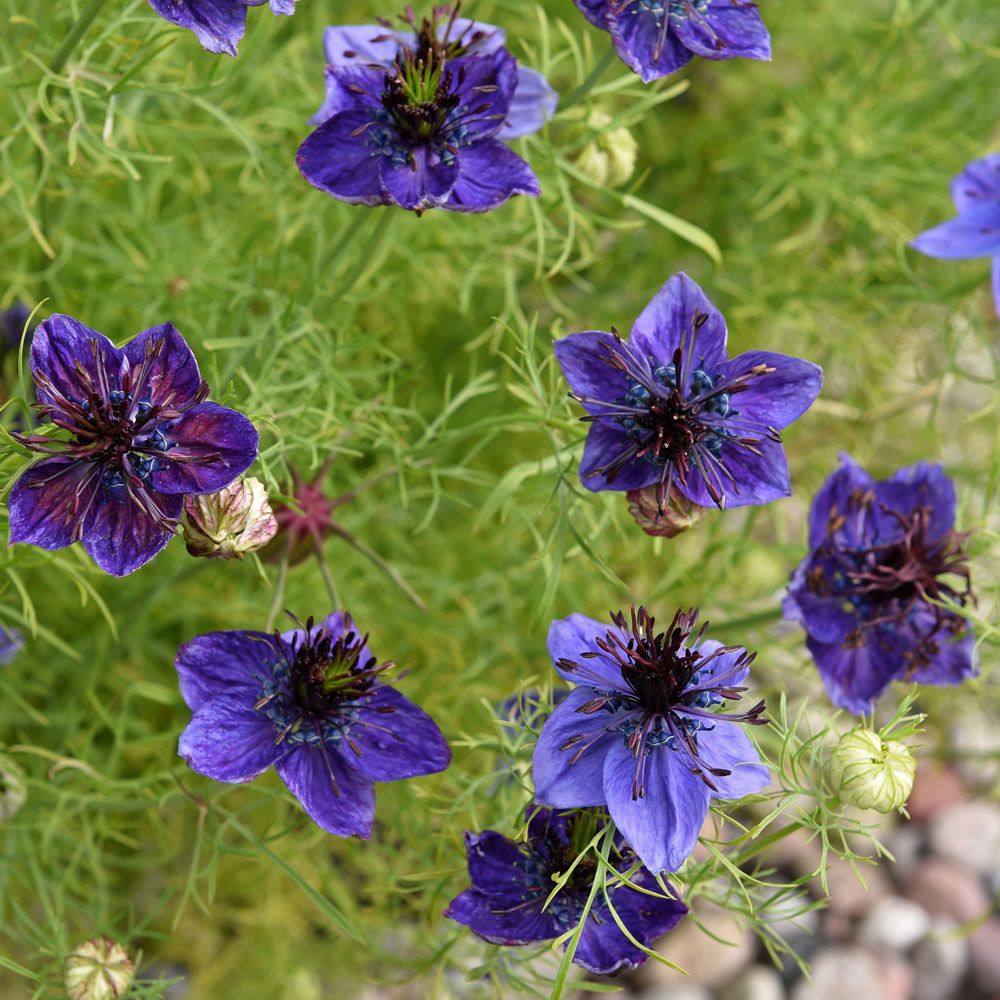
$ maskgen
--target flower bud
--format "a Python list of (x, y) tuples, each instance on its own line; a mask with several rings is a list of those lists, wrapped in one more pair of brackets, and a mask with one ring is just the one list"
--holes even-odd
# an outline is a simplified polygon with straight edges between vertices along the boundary
[(608, 115), (598, 110), (593, 110), (587, 120), (587, 125), (594, 130), (602, 130), (583, 146), (573, 159), (574, 165), (595, 184), (614, 187), (625, 184), (631, 177), (635, 167), (638, 144), (628, 129), (624, 127), (606, 129), (612, 120)]
[(27, 797), (27, 792), (23, 773), (18, 765), (5, 755), (0, 755), (0, 823), (4, 822), (14, 816), (23, 806)]
[(278, 526), (263, 485), (260, 481), (252, 477), (240, 477), (222, 490), (211, 494), (186, 496), (181, 524), (188, 551), (191, 555), (211, 558), (242, 559), (245, 553), (259, 549), (275, 536)]
[(706, 509), (694, 503), (674, 488), (667, 495), (663, 510), (659, 508), (657, 499), (658, 487), (654, 485), (638, 490), (627, 491), (630, 512), (637, 523), (648, 535), (672, 538), (688, 530), (705, 516)]
[(71, 1000), (113, 1000), (124, 996), (131, 987), (134, 977), (134, 966), (128, 954), (122, 946), (103, 936), (89, 940), (78, 946), (68, 959), (66, 975), (66, 989)]
[(913, 785), (916, 761), (909, 747), (902, 742), (882, 739), (878, 732), (863, 727), (859, 727), (843, 735), (830, 755), (829, 776), (834, 789), (838, 791), (842, 801), (864, 808), (871, 808), (883, 813), (901, 809), (906, 803)]

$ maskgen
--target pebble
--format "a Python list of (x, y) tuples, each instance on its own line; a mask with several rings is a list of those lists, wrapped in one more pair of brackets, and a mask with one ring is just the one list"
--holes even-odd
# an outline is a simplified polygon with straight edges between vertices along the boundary
[(942, 1000), (956, 995), (969, 967), (969, 950), (966, 940), (953, 933), (957, 925), (951, 921), (934, 921), (931, 934), (918, 945), (914, 953), (916, 977), (913, 1000)]
[[(634, 994), (634, 1000), (713, 1000), (711, 992), (704, 987), (693, 983), (683, 983), (685, 984), (669, 985), (664, 984), (643, 990), (638, 994)], [(580, 994), (586, 997), (593, 997), (594, 993)]]
[(786, 994), (780, 975), (772, 966), (754, 965), (741, 974), (734, 983), (720, 994), (720, 1000), (785, 1000)]
[(935, 852), (945, 858), (965, 864), (981, 875), (985, 876), (995, 872), (1000, 865), (1000, 805), (983, 800), (974, 800), (953, 805), (935, 818), (930, 827), (930, 843)]
[(994, 917), (976, 929), (969, 937), (969, 949), (974, 979), (979, 988), (985, 993), (992, 996), (1000, 996), (1000, 918)]
[(893, 951), (904, 952), (916, 945), (931, 929), (931, 917), (921, 906), (910, 900), (897, 896), (890, 896), (878, 901), (862, 921), (858, 930), (859, 940), (871, 947), (884, 947)]
[(905, 895), (919, 905), (933, 917), (949, 918), (957, 923), (964, 923), (982, 917), (991, 904), (980, 879), (967, 867), (953, 862), (928, 857), (917, 864), (910, 875), (904, 888)]
[(907, 810), (914, 822), (922, 823), (930, 820), (940, 812), (964, 800), (965, 796), (964, 782), (955, 770), (928, 759), (922, 759), (918, 761), (913, 788), (907, 803)]
[[(856, 871), (850, 863), (839, 858), (831, 857), (827, 867), (827, 882), (829, 893), (828, 905), (831, 912), (851, 917), (860, 917), (869, 911), (877, 901), (889, 894), (890, 886), (886, 875), (881, 867), (864, 864), (857, 865)], [(818, 896), (823, 897), (823, 888), (819, 879), (815, 879), (811, 885), (813, 892)]]
[(903, 960), (892, 956), (877, 956), (856, 945), (828, 947), (816, 956), (812, 968), (811, 981), (803, 979), (796, 983), (791, 994), (792, 1000), (844, 1000), (849, 997), (858, 1000), (909, 1000), (914, 984), (913, 970)]

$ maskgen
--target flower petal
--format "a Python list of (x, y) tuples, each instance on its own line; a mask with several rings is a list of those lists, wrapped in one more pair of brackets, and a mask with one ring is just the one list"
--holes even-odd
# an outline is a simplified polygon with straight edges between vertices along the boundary
[(412, 41), (412, 33), (391, 30), (379, 25), (346, 25), (327, 27), (324, 32), (323, 45), (327, 62), (333, 66), (339, 66), (355, 64), (390, 66), (403, 45)]
[(732, 774), (725, 776), (708, 775), (719, 791), (711, 793), (714, 798), (737, 799), (760, 791), (768, 785), (771, 779), (771, 771), (761, 763), (760, 754), (750, 739), (741, 723), (718, 721), (712, 730), (702, 730), (697, 735), (699, 754), (707, 767), (729, 770)]
[[(583, 714), (578, 710), (594, 697), (594, 689), (587, 687), (577, 687), (553, 711), (552, 715), (545, 721), (534, 750), (532, 770), (536, 800), (540, 803), (561, 808), (605, 805), (604, 760), (611, 747), (623, 745), (623, 737), (612, 728), (607, 731), (612, 716), (602, 710), (591, 714)], [(568, 741), (578, 737), (574, 745), (563, 749)], [(585, 747), (579, 759), (573, 760), (580, 747)]]
[(604, 771), (604, 784), (609, 812), (618, 829), (634, 851), (652, 873), (677, 871), (694, 848), (708, 809), (710, 795), (708, 787), (685, 766), (681, 752), (659, 747), (649, 753), (645, 761), (644, 796), (633, 799), (633, 788), (638, 762), (621, 740), (607, 754)]
[(252, 780), (275, 763), (287, 750), (275, 743), (275, 724), (237, 697), (222, 696), (211, 700), (198, 709), (180, 737), (179, 754), (193, 770), (214, 780), (230, 783), (242, 783)]
[(834, 703), (855, 714), (862, 714), (870, 710), (872, 704), (888, 687), (904, 664), (895, 642), (884, 642), (885, 633), (879, 629), (879, 635), (870, 635), (864, 643), (822, 643), (807, 635), (807, 646), (815, 661), (828, 694)]
[(1000, 152), (971, 162), (951, 183), (951, 194), (957, 210), (960, 214), (984, 202), (1000, 201)]
[[(84, 548), (102, 570), (115, 576), (126, 576), (138, 569), (161, 551), (173, 535), (130, 497), (126, 486), (112, 490), (102, 487), (84, 520), (82, 536)], [(184, 499), (181, 495), (152, 494), (151, 499), (158, 507), (162, 517), (169, 521), (175, 521), (180, 517)]]
[[(684, 273), (678, 273), (668, 280), (644, 309), (632, 327), (630, 341), (637, 351), (653, 358), (657, 365), (672, 364), (675, 350), (680, 346), (684, 351), (684, 366), (686, 371), (704, 359), (706, 368), (718, 370), (725, 364), (727, 332), (725, 320), (721, 313), (709, 300), (700, 286)], [(692, 332), (697, 320), (699, 324), (692, 341)]]
[(46, 549), (59, 549), (79, 540), (84, 514), (93, 503), (101, 480), (101, 468), (96, 464), (60, 457), (43, 460), (29, 467), (17, 480), (8, 499), (10, 530), (10, 544), (27, 543)]
[(440, 772), (447, 768), (451, 760), (451, 750), (433, 719), (415, 704), (388, 685), (379, 685), (375, 694), (360, 707), (358, 720), (350, 726), (349, 737), (362, 752), (352, 761), (353, 765), (375, 781), (391, 781)]
[(584, 15), (591, 24), (603, 30), (608, 30), (608, 0), (574, 0), (577, 7)]
[(793, 357), (766, 351), (750, 351), (733, 358), (723, 367), (723, 374), (728, 377), (737, 377), (750, 371), (759, 365), (774, 369), (773, 373), (751, 379), (746, 389), (733, 396), (733, 405), (746, 419), (781, 430), (796, 420), (810, 407), (819, 394), (823, 381), (823, 370), (813, 363)]
[(666, 32), (662, 31), (653, 13), (639, 10), (633, 3), (623, 7), (619, 13), (614, 13), (610, 4), (606, 4), (606, 24), (621, 59), (646, 82), (666, 76), (678, 70), (691, 60), (692, 54), (674, 33), (669, 23)]
[(554, 116), (558, 103), (558, 95), (542, 74), (531, 68), (517, 65), (517, 84), (505, 122), (497, 137), (504, 140), (509, 140), (539, 131)]
[[(725, 507), (730, 508), (764, 504), (790, 496), (792, 492), (787, 460), (781, 445), (769, 440), (763, 440), (756, 446), (761, 454), (757, 455), (735, 443), (724, 441), (720, 461), (729, 471), (731, 478), (721, 473), (712, 479), (719, 492), (725, 499)], [(704, 475), (695, 467), (689, 473), (686, 484), (678, 484), (678, 490), (695, 503), (707, 507), (715, 506), (715, 502), (706, 485)], [(708, 469), (714, 468), (710, 463)]]
[[(617, 339), (609, 333), (592, 331), (572, 334), (554, 342), (553, 349), (566, 379), (575, 395), (611, 403), (625, 395), (628, 389), (628, 380), (624, 372), (610, 364), (607, 359), (612, 351), (620, 350)], [(600, 413), (607, 408), (584, 402), (583, 407), (590, 413)]]
[(620, 426), (608, 420), (602, 420), (592, 423), (587, 437), (579, 471), (581, 483), (588, 489), (595, 492), (607, 490), (624, 491), (643, 488), (659, 481), (660, 469), (643, 458), (633, 458), (626, 462), (612, 479), (597, 470), (605, 466), (629, 447), (632, 443)]
[[(954, 528), (957, 503), (954, 483), (940, 464), (923, 461), (898, 469), (889, 479), (876, 484), (877, 507), (883, 504), (905, 516), (921, 507), (929, 508), (928, 540), (936, 540)], [(890, 523), (898, 531), (898, 525), (893, 518)]]
[[(375, 110), (381, 106), (380, 95), (383, 88), (384, 71), (362, 66), (346, 65), (344, 66), (327, 66), (324, 71), (325, 91), (324, 102), (318, 110), (309, 120), (310, 124), (319, 125), (327, 121), (339, 112), (360, 111), (370, 108)], [(368, 114), (369, 122), (372, 116)]]
[(238, 43), (244, 34), (247, 5), (245, 0), (149, 0), (151, 7), (165, 20), (192, 31), (206, 50), (215, 53), (225, 53), (236, 57)]
[[(575, 684), (628, 692), (628, 688), (622, 679), (620, 668), (598, 647), (596, 640), (605, 638), (609, 631), (625, 635), (620, 630), (613, 626), (574, 612), (566, 618), (554, 620), (550, 625), (547, 638), (547, 648), (555, 669), (565, 679)], [(571, 660), (579, 665), (579, 670), (572, 670), (560, 665), (561, 660)], [(583, 657), (584, 653), (600, 653), (595, 657)]]
[(926, 231), (910, 242), (920, 252), (935, 258), (952, 259), (968, 259), (994, 255), (1000, 253), (1000, 201), (984, 203), (971, 207), (957, 217)]
[(169, 408), (176, 408), (190, 402), (201, 388), (202, 379), (195, 356), (184, 338), (171, 323), (144, 330), (122, 348), (126, 359), (133, 392), (137, 397), (136, 401), (147, 401), (154, 405)]
[(554, 938), (561, 932), (553, 916), (542, 910), (544, 896), (515, 908), (506, 907), (490, 896), (470, 888), (459, 894), (449, 905), (445, 911), (445, 916), (467, 927), (479, 937), (491, 943), (506, 946), (525, 944)]
[(383, 191), (391, 202), (405, 209), (421, 212), (445, 204), (459, 176), (459, 168), (456, 160), (447, 165), (433, 152), (424, 147), (417, 147), (412, 152), (413, 162), (396, 165), (387, 157), (381, 157), (378, 168)]
[[(858, 531), (858, 522), (856, 518), (841, 522), (841, 517), (849, 508), (849, 497), (856, 492), (860, 494), (874, 489), (875, 483), (871, 476), (846, 453), (841, 453), (840, 458), (841, 465), (826, 481), (813, 498), (809, 516), (809, 547), (814, 550), (832, 536), (839, 542), (849, 545), (855, 545), (864, 542), (864, 533)], [(833, 524), (840, 525), (832, 535), (830, 529)]]
[(493, 830), (487, 830), (477, 834), (468, 832), (464, 835), (467, 855), (469, 875), (473, 888), (495, 899), (518, 901), (526, 895), (528, 876), (523, 864), (524, 856), (515, 842)]
[(387, 201), (380, 182), (379, 162), (383, 157), (369, 145), (364, 129), (371, 123), (371, 114), (365, 111), (352, 110), (338, 113), (318, 127), (300, 146), (296, 158), (298, 168), (307, 181), (315, 187), (345, 202), (356, 204), (376, 205)]
[(529, 164), (498, 140), (487, 138), (461, 149), (458, 156), (458, 175), (444, 207), (456, 211), (476, 213), (489, 211), (498, 207), (515, 195), (537, 196), (541, 193), (538, 182)]
[[(58, 404), (61, 397), (78, 402), (85, 400), (89, 391), (101, 384), (97, 372), (101, 366), (111, 379), (116, 379), (122, 368), (123, 354), (109, 339), (69, 316), (56, 314), (41, 323), (34, 334), (29, 357), (31, 370), (36, 379), (36, 394), (39, 402)], [(51, 384), (55, 392), (50, 392), (38, 385), (39, 377)]]
[[(967, 629), (956, 636), (951, 634), (945, 629), (940, 629), (934, 640), (938, 643), (938, 652), (927, 665), (918, 669), (910, 676), (903, 678), (917, 683), (938, 686), (949, 686), (958, 684), (970, 677), (977, 676), (979, 664), (974, 635), (971, 629)], [(923, 617), (929, 624), (933, 619), (933, 611), (928, 607)]]
[(457, 91), (461, 100), (460, 108), (463, 115), (462, 124), (465, 135), (478, 139), (494, 136), (502, 129), (507, 119), (518, 83), (517, 61), (506, 49), (501, 48), (486, 55), (459, 60)]
[(375, 812), (374, 787), (371, 779), (350, 765), (341, 754), (320, 743), (320, 745), (301, 745), (290, 752), (275, 765), (279, 775), (313, 821), (327, 832), (340, 836), (358, 836), (367, 840), (371, 835)]
[(198, 710), (211, 699), (222, 696), (244, 697), (251, 704), (261, 692), (264, 680), (272, 675), (272, 666), (283, 659), (284, 652), (273, 635), (252, 631), (219, 631), (198, 636), (180, 646), (175, 662), (182, 697), (192, 710)]
[(705, 11), (696, 10), (671, 25), (679, 40), (690, 50), (701, 57), (715, 60), (739, 57), (763, 60), (771, 60), (771, 41), (756, 4), (729, 0), (713, 0)]
[(203, 402), (193, 407), (164, 432), (169, 450), (158, 459), (151, 479), (157, 492), (172, 494), (212, 493), (222, 489), (248, 468), (257, 457), (259, 436), (254, 426), (243, 414), (214, 402)]

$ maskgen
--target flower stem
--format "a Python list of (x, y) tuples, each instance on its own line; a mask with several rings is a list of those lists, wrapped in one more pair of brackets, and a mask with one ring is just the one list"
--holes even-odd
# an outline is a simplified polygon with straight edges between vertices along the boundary
[(613, 45), (605, 53), (581, 84), (562, 102), (559, 110), (563, 111), (579, 102), (592, 90), (604, 73), (617, 57), (617, 53)]
[(352, 288), (373, 258), (387, 231), (390, 222), (395, 212), (388, 208), (383, 208), (381, 214), (377, 219), (376, 224), (362, 250), (358, 254), (354, 263), (332, 294), (333, 300), (338, 300)]
[(79, 17), (56, 54), (50, 66), (51, 73), (56, 74), (61, 72), (79, 42), (97, 16), (104, 5), (105, 0), (91, 0)]
[(289, 557), (287, 549), (280, 560), (272, 603), (266, 621), (265, 632), (272, 632), (284, 599)]

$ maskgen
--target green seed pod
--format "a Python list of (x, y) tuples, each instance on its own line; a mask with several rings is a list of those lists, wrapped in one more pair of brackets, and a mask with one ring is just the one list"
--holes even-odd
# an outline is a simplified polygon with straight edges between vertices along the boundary
[(134, 980), (134, 965), (128, 954), (121, 945), (103, 936), (86, 941), (78, 946), (68, 959), (66, 975), (66, 989), (71, 1000), (114, 1000), (127, 994)]
[(634, 172), (638, 148), (638, 143), (626, 127), (606, 129), (613, 119), (597, 109), (588, 116), (587, 125), (596, 130), (607, 129), (601, 131), (578, 152), (573, 161), (577, 168), (598, 185), (616, 187), (625, 184)]
[(883, 740), (877, 732), (860, 726), (842, 736), (829, 758), (829, 776), (833, 786), (843, 801), (864, 808), (871, 808), (883, 813), (900, 809), (905, 805), (913, 785), (916, 763), (913, 754), (907, 745), (899, 741)]

